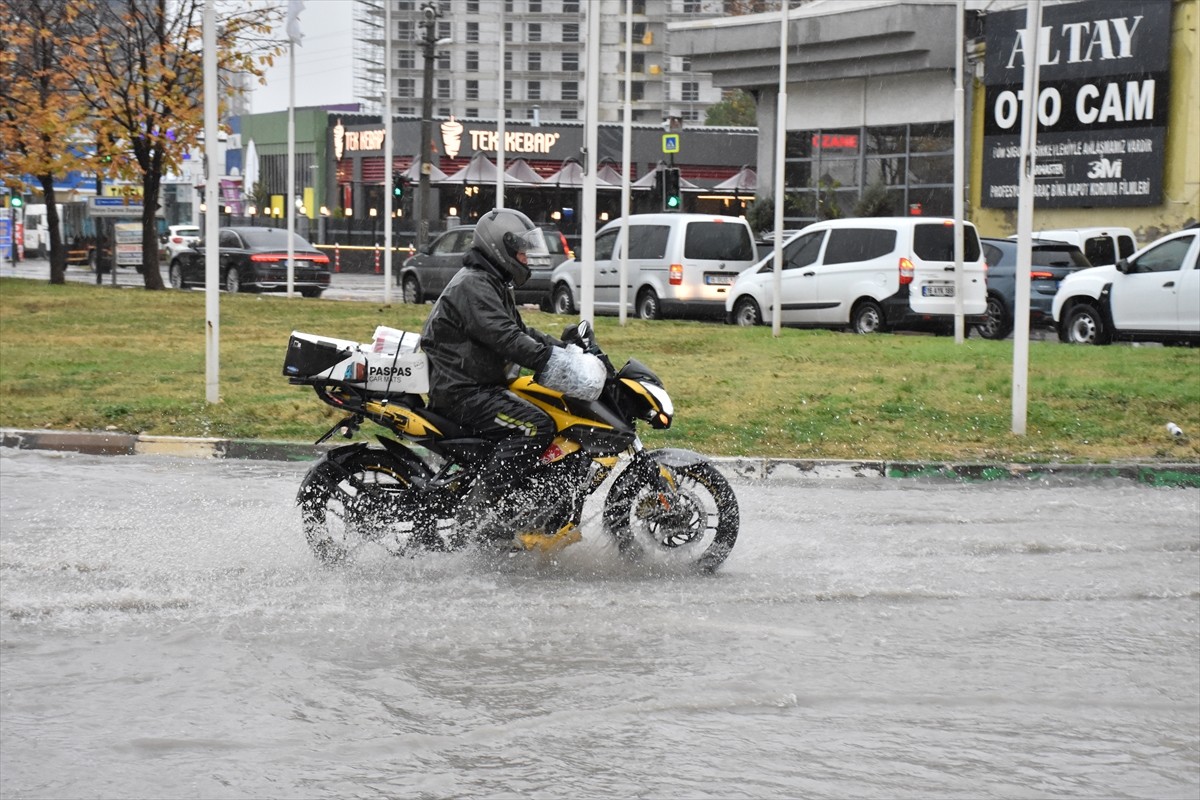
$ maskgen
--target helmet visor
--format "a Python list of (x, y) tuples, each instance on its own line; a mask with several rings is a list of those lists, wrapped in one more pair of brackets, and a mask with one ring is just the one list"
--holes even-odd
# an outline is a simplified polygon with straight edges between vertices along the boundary
[(514, 235), (516, 251), (525, 253), (532, 256), (541, 255), (549, 256), (549, 251), (546, 244), (544, 232), (540, 229), (535, 228)]

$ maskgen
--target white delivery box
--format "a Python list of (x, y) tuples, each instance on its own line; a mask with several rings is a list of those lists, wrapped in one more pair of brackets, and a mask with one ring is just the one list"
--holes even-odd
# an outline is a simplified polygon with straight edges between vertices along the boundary
[(420, 335), (379, 326), (372, 342), (362, 343), (293, 331), (285, 364), (285, 376), (315, 383), (325, 380), (343, 382), (364, 387), (370, 394), (420, 394), (428, 392), (429, 386), (427, 356), (419, 351)]

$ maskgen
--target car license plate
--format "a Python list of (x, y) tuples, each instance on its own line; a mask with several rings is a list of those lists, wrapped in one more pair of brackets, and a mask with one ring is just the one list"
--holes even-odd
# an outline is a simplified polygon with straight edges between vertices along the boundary
[(946, 285), (948, 286), (922, 286), (922, 296), (929, 297), (954, 297), (954, 286)]
[(706, 285), (718, 285), (725, 286), (732, 285), (736, 276), (731, 274), (710, 273), (706, 273), (704, 277)]

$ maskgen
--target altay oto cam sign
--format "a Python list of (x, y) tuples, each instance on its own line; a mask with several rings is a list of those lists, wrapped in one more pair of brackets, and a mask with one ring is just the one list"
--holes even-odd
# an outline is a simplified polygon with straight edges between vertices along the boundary
[[(1038, 134), (1035, 167), (1035, 205), (1042, 208), (1144, 206), (1161, 203), (1169, 92), (1170, 0), (1092, 0), (1064, 5), (1043, 5), (1039, 44)], [(1019, 151), (1025, 58), (1025, 9), (991, 14), (986, 18), (985, 107), (982, 206), (994, 208), (1016, 208), (1019, 171)]]

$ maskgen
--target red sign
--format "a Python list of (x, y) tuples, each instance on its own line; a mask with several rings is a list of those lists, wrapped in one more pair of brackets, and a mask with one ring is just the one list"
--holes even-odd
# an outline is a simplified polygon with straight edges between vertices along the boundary
[(858, 150), (859, 136), (856, 134), (814, 134), (812, 137), (812, 148), (826, 150), (830, 149), (835, 149)]

